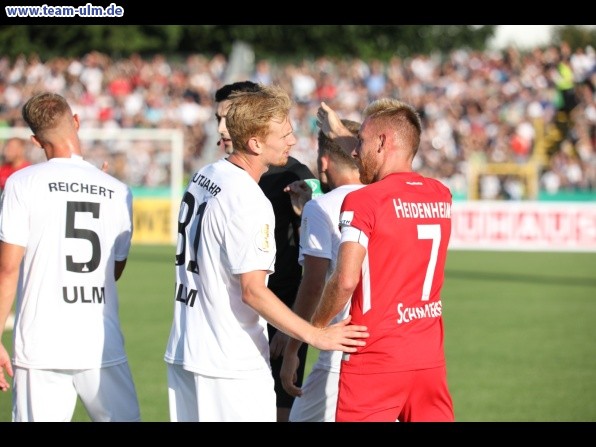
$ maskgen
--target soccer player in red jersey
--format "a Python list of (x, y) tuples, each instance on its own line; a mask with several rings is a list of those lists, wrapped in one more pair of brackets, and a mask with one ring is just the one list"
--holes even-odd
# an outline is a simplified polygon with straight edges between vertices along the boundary
[(336, 421), (454, 421), (454, 409), (447, 382), (441, 292), (451, 228), (452, 197), (449, 189), (437, 180), (413, 172), (412, 163), (420, 143), (421, 127), (420, 117), (413, 107), (399, 100), (383, 98), (372, 102), (363, 112), (363, 123), (356, 142), (342, 125), (336, 113), (323, 102), (318, 112), (319, 126), (357, 159), (361, 181), (368, 186), (347, 194), (342, 205), (340, 218), (341, 240), (336, 268), (325, 287), (321, 301), (311, 320), (315, 326), (325, 327), (351, 298), (352, 323), (367, 326), (370, 335), (365, 346), (357, 348), (357, 352), (343, 355), (341, 366)]

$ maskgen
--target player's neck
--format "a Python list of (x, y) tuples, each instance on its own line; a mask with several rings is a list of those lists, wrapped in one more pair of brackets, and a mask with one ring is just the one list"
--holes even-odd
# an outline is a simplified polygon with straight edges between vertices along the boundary
[(267, 167), (264, 168), (249, 158), (251, 156), (246, 156), (237, 152), (234, 152), (228, 156), (226, 160), (234, 165), (239, 168), (245, 171), (258, 183), (262, 175), (267, 171)]
[(228, 157), (224, 159), (226, 160), (234, 165), (239, 168), (243, 170), (245, 170), (241, 165), (231, 160), (230, 161), (230, 157)]

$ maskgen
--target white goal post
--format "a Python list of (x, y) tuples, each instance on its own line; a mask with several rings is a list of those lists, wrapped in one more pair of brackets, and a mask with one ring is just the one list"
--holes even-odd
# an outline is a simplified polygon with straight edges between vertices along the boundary
[[(84, 158), (90, 149), (85, 147), (85, 141), (146, 141), (169, 142), (170, 152), (169, 180), (170, 200), (170, 242), (175, 243), (177, 235), (178, 206), (180, 202), (183, 185), (183, 163), (184, 141), (183, 131), (179, 129), (140, 129), (136, 128), (120, 129), (109, 128), (105, 129), (93, 128), (81, 128), (78, 133), (83, 146), (83, 152)], [(29, 139), (32, 133), (30, 129), (25, 127), (0, 127), (0, 141), (3, 145), (5, 140), (14, 137)], [(143, 186), (141, 185), (128, 185), (132, 186)]]

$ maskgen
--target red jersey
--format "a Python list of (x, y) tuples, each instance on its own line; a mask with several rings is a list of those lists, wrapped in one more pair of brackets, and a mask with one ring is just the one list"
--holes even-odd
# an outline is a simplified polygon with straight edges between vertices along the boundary
[(4, 187), (9, 176), (15, 172), (32, 164), (28, 161), (23, 163), (17, 168), (13, 167), (11, 163), (7, 163), (0, 165), (0, 190), (4, 189)]
[[(445, 365), (441, 291), (444, 280), (444, 271), (451, 229), (451, 215), (452, 197), (449, 189), (438, 180), (426, 178), (414, 172), (392, 173), (381, 180), (348, 194), (342, 205), (340, 223), (342, 231), (342, 243), (347, 240), (367, 240), (367, 253), (362, 268), (360, 281), (352, 297), (351, 306), (352, 324), (366, 325), (370, 334), (365, 347), (359, 347), (357, 353), (343, 355), (342, 371), (354, 373), (386, 373), (438, 367)], [(355, 230), (367, 237), (354, 238)]]

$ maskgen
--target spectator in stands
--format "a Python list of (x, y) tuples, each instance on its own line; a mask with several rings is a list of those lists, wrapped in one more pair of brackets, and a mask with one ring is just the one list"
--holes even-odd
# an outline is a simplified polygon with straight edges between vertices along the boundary
[[(595, 118), (596, 53), (590, 46), (572, 51), (565, 45), (560, 46), (568, 57), (575, 84), (581, 87), (570, 128), (561, 135), (559, 117), (554, 100), (555, 86), (549, 67), (556, 67), (559, 45), (522, 52), (511, 49), (481, 52), (463, 49), (455, 50), (440, 58), (418, 54), (385, 62), (325, 57), (296, 64), (261, 59), (257, 62), (253, 76), (264, 84), (274, 83), (284, 86), (293, 97), (304, 102), (305, 113), (292, 112), (298, 142), (291, 154), (315, 172), (313, 160), (308, 160), (318, 132), (308, 122), (316, 113), (316, 98), (334, 95), (332, 106), (346, 118), (359, 122), (370, 92), (366, 82), (374, 71), (384, 73), (384, 95), (408, 98), (420, 113), (426, 131), (414, 164), (416, 169), (434, 177), (447, 162), (454, 166), (453, 177), (444, 179), (451, 187), (457, 179), (466, 178), (468, 161), (484, 159), (488, 163), (514, 162), (517, 156), (510, 150), (508, 129), (529, 121), (536, 131), (529, 160), (538, 163), (543, 170), (550, 170), (548, 158), (560, 149), (563, 138), (569, 138), (581, 160), (581, 185), (594, 186)], [(64, 92), (86, 128), (102, 125), (127, 127), (178, 128), (184, 131), (184, 172), (191, 172), (213, 160), (212, 151), (203, 149), (212, 147), (213, 120), (199, 121), (193, 126), (185, 125), (177, 110), (187, 89), (198, 92), (207, 117), (216, 109), (211, 99), (222, 84), (227, 61), (220, 55), (207, 63), (201, 55), (178, 60), (160, 54), (145, 60), (136, 55), (126, 58), (114, 58), (94, 51), (80, 59), (41, 61), (38, 56), (20, 57), (11, 62), (7, 57), (0, 58), (0, 81), (4, 99), (0, 107), (0, 122), (9, 127), (24, 126), (17, 111), (33, 85), (45, 85)], [(115, 90), (120, 93), (111, 104), (109, 121), (101, 121), (108, 111), (103, 107), (111, 82), (118, 77), (130, 88)], [(143, 165), (127, 171), (130, 178), (121, 179), (133, 186), (143, 186), (143, 176), (132, 177), (132, 173), (145, 170)], [(167, 147), (154, 155), (161, 163), (168, 158)], [(382, 80), (368, 83), (373, 93), (381, 90)], [(101, 142), (92, 142), (86, 153), (91, 155)], [(129, 157), (127, 164), (138, 164), (134, 157)]]
[(3, 152), (3, 161), (1, 166), (0, 164), (0, 191), (3, 190), (9, 176), (13, 173), (31, 164), (26, 153), (26, 143), (24, 139), (15, 137), (6, 141)]

